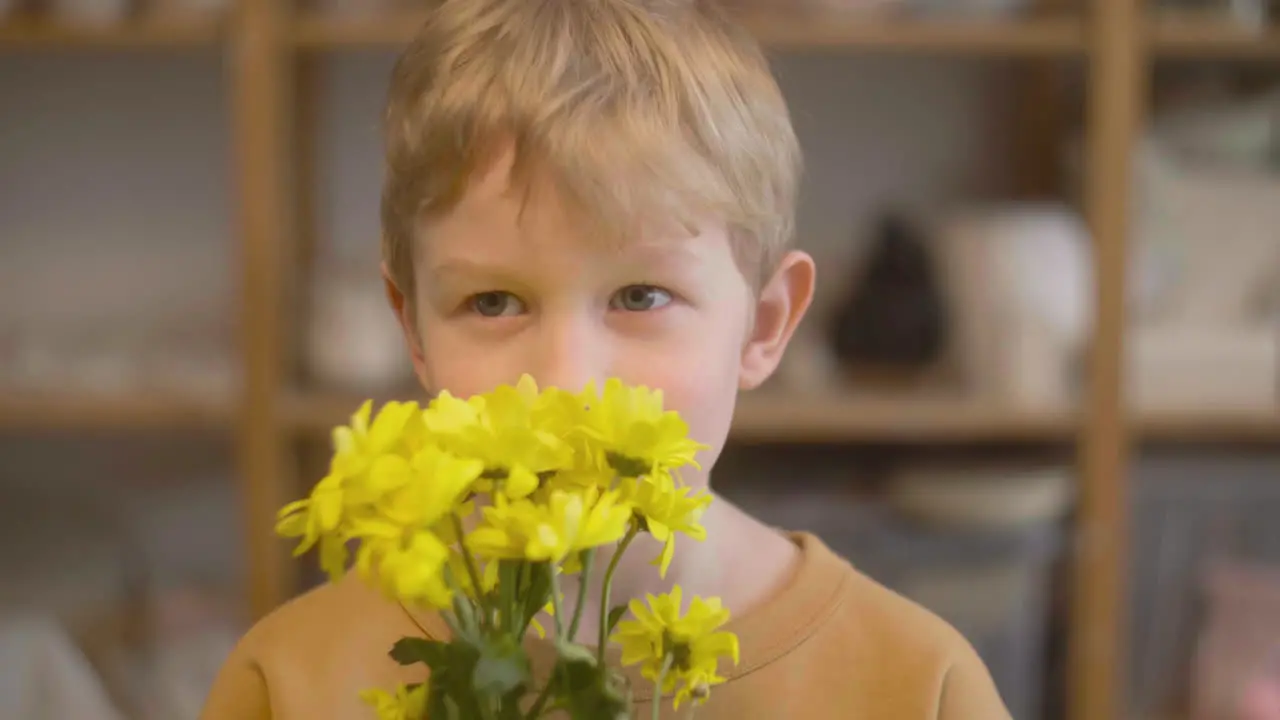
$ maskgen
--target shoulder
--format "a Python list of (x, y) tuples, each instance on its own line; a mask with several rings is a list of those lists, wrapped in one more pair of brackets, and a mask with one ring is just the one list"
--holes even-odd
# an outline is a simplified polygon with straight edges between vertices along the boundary
[[(386, 654), (397, 639), (415, 632), (412, 619), (402, 608), (383, 599), (352, 575), (337, 582), (320, 586), (286, 603), (255, 624), (240, 641), (222, 667), (207, 700), (201, 720), (255, 719), (296, 715), (282, 710), (295, 704), (293, 696), (315, 692), (313, 688), (340, 685), (362, 679), (374, 687), (387, 678), (377, 676), (395, 672)], [(295, 686), (305, 682), (312, 690)]]
[(915, 602), (891, 590), (859, 571), (819, 543), (814, 551), (830, 556), (823, 564), (824, 572), (840, 577), (838, 603), (829, 620), (829, 633), (861, 648), (862, 661), (875, 663), (885, 678), (901, 686), (909, 686), (930, 698), (934, 708), (930, 715), (941, 720), (957, 720), (963, 718), (1007, 718), (1008, 714), (988, 670), (969, 641), (942, 618)]

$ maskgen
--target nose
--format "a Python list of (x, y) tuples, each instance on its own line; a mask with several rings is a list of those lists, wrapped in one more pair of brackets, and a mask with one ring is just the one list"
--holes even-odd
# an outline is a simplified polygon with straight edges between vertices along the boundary
[(607, 376), (611, 345), (608, 334), (600, 324), (586, 314), (574, 313), (547, 313), (541, 318), (534, 334), (530, 372), (541, 387), (555, 387), (576, 392), (592, 381), (602, 382)]

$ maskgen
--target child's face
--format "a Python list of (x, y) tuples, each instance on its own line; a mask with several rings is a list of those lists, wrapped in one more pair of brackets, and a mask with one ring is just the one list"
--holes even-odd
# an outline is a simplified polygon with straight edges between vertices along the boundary
[[(506, 169), (501, 167), (479, 178), (453, 212), (433, 222), (415, 257), (416, 296), (412, 340), (418, 376), (426, 389), (464, 396), (487, 391), (529, 373), (542, 385), (578, 390), (589, 381), (617, 377), (628, 383), (662, 389), (668, 408), (678, 410), (690, 424), (692, 437), (713, 447), (699, 458), (705, 469), (711, 467), (725, 440), (739, 387), (756, 385), (768, 376), (743, 365), (752, 343), (758, 301), (736, 264), (726, 230), (711, 227), (697, 236), (610, 244), (588, 236), (548, 185), (533, 184), (527, 196), (509, 189)], [(706, 480), (685, 476), (692, 483)]]

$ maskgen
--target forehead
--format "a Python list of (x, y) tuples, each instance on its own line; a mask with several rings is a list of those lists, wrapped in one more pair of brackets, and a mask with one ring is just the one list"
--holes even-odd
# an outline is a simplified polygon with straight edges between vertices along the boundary
[[(500, 251), (528, 255), (544, 253), (556, 247), (568, 247), (605, 254), (649, 254), (672, 252), (685, 253), (701, 243), (689, 241), (715, 234), (721, 224), (709, 221), (694, 227), (682, 222), (664, 221), (661, 216), (644, 218), (608, 217), (583, 206), (552, 173), (537, 168), (527, 171), (517, 168), (514, 153), (503, 153), (474, 175), (453, 208), (426, 221), (422, 249), (425, 256), (486, 253)], [(626, 192), (622, 180), (617, 192)]]

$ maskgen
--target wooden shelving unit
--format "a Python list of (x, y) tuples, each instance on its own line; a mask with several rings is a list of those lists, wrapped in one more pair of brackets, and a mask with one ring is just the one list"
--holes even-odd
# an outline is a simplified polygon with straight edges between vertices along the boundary
[[(1130, 153), (1143, 118), (1149, 66), (1160, 57), (1213, 60), (1280, 58), (1280, 33), (1247, 33), (1226, 26), (1148, 21), (1141, 14), (1140, 0), (1089, 0), (1082, 17), (1034, 17), (1014, 22), (961, 24), (873, 21), (838, 15), (745, 16), (743, 21), (773, 48), (790, 51), (905, 53), (952, 57), (1007, 57), (1037, 67), (1062, 58), (1081, 58), (1086, 69), (1088, 171), (1084, 178), (1085, 209), (1096, 242), (1097, 314), (1089, 367), (1091, 382), (1077, 409), (1028, 413), (953, 398), (903, 399), (834, 395), (816, 399), (758, 393), (744, 398), (734, 428), (735, 438), (751, 442), (1076, 443), (1080, 453), (1079, 538), (1075, 562), (1069, 717), (1073, 720), (1105, 720), (1123, 717), (1118, 688), (1125, 655), (1123, 628), (1128, 447), (1137, 439), (1280, 443), (1280, 411), (1273, 415), (1220, 415), (1197, 413), (1130, 414), (1121, 400)], [(28, 21), (0, 24), (0, 50), (88, 48), (145, 49), (216, 47), (227, 53), (237, 181), (242, 391), (226, 405), (179, 398), (82, 399), (0, 396), (0, 428), (82, 429), (199, 426), (235, 428), (240, 466), (252, 613), (260, 617), (297, 592), (297, 566), (271, 531), (276, 510), (300, 491), (295, 438), (327, 430), (356, 408), (356, 398), (297, 392), (291, 372), (295, 352), (286, 330), (297, 321), (291, 301), (303, 250), (311, 240), (305, 189), (308, 57), (317, 53), (398, 47), (408, 41), (418, 24), (415, 15), (357, 22), (294, 14), (287, 0), (237, 0), (227, 21), (184, 24), (143, 20), (112, 29), (76, 29)]]

